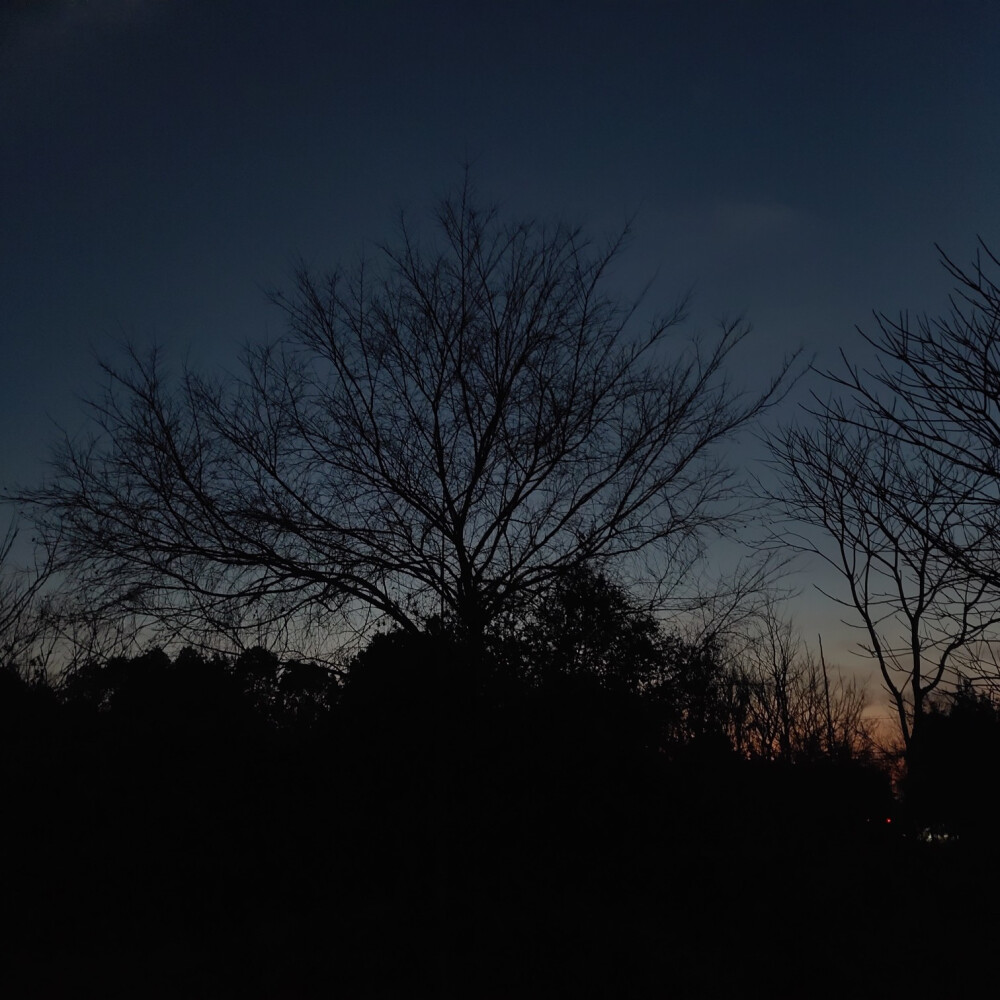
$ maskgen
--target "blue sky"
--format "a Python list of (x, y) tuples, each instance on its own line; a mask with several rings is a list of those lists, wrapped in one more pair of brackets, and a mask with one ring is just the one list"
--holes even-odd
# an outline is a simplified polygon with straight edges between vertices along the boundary
[[(738, 374), (761, 378), (784, 351), (800, 345), (833, 364), (839, 347), (859, 352), (855, 323), (867, 324), (872, 309), (940, 309), (949, 289), (933, 250), (937, 241), (961, 262), (972, 255), (977, 235), (1000, 244), (1000, 6), (990, 2), (524, 3), (348, 3), (164, 0), (14, 1), (0, 13), (0, 421), (0, 486), (41, 476), (55, 425), (80, 426), (79, 401), (98, 383), (94, 355), (112, 356), (122, 340), (164, 343), (176, 360), (234, 367), (241, 343), (281, 334), (283, 320), (266, 303), (262, 288), (284, 284), (299, 256), (319, 268), (352, 259), (392, 234), (400, 209), (418, 216), (461, 178), (463, 162), (471, 161), (478, 189), (513, 215), (562, 216), (607, 234), (635, 215), (635, 232), (621, 280), (639, 285), (654, 274), (653, 305), (695, 286), (692, 329), (708, 329), (719, 316), (745, 313), (758, 332)], [(816, 631), (808, 609), (803, 629)]]

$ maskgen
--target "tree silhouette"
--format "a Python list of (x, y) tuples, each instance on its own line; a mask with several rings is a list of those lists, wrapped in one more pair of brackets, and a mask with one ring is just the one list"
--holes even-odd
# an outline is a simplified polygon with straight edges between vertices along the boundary
[(1000, 269), (1000, 262), (983, 241), (971, 267), (960, 267), (938, 247), (943, 268), (954, 282), (949, 311), (938, 316), (876, 315), (877, 333), (861, 335), (876, 352), (876, 364), (869, 370), (847, 363), (845, 372), (829, 373), (826, 377), (849, 392), (855, 408), (850, 419), (866, 426), (873, 424), (899, 441), (901, 446), (932, 457), (942, 486), (961, 499), (964, 520), (971, 530), (954, 535), (940, 526), (913, 520), (911, 528), (926, 535), (930, 545), (995, 591), (1000, 584), (996, 543), (1000, 502), (996, 486), (1000, 476), (1000, 286), (992, 275)]
[(876, 366), (864, 370), (845, 359), (846, 372), (825, 372), (826, 380), (844, 393), (840, 399), (818, 399), (809, 408), (812, 424), (788, 428), (772, 442), (784, 492), (776, 498), (790, 519), (806, 529), (790, 537), (792, 546), (821, 555), (846, 582), (848, 595), (837, 600), (858, 613), (867, 636), (864, 649), (875, 661), (894, 702), (903, 739), (908, 749), (931, 694), (945, 681), (954, 681), (959, 670), (987, 670), (976, 649), (998, 620), (996, 561), (997, 492), (1000, 449), (1000, 291), (984, 268), (998, 263), (985, 246), (971, 271), (960, 269), (942, 252), (942, 264), (956, 283), (949, 313), (938, 318), (876, 315), (879, 334), (864, 337), (876, 351)]
[[(879, 333), (864, 338), (876, 351), (876, 364), (870, 371), (851, 364), (842, 351), (846, 372), (825, 372), (825, 379), (844, 394), (839, 398), (813, 400), (806, 425), (790, 426), (771, 440), (782, 486), (775, 498), (790, 520), (804, 529), (787, 537), (793, 547), (820, 555), (846, 582), (848, 596), (836, 600), (856, 612), (868, 637), (862, 648), (876, 663), (894, 702), (903, 740), (908, 751), (930, 695), (961, 671), (989, 669), (976, 648), (1000, 618), (996, 569), (997, 485), (1000, 466), (1000, 288), (988, 277), (981, 255), (970, 272), (960, 268), (941, 252), (944, 268), (956, 282), (949, 313), (938, 318), (876, 315)], [(999, 263), (983, 245), (987, 265)]]
[(669, 336), (683, 319), (683, 305), (641, 324), (638, 306), (608, 289), (626, 234), (598, 248), (578, 228), (502, 221), (495, 211), (480, 209), (467, 186), (439, 206), (436, 243), (423, 245), (406, 225), (376, 260), (320, 280), (301, 270), (294, 293), (272, 296), (289, 318), (291, 333), (282, 343), (248, 350), (241, 376), (224, 383), (188, 371), (172, 384), (155, 353), (120, 370), (107, 365), (108, 391), (90, 405), (96, 428), (90, 439), (63, 441), (50, 484), (22, 494), (44, 534), (58, 537), (60, 564), (94, 594), (178, 632), (266, 636), (295, 622), (347, 623), (361, 631), (382, 619), (413, 631), (442, 613), (469, 635), (478, 635), (511, 605), (539, 592), (581, 558), (647, 566), (673, 584), (699, 552), (707, 532), (734, 524), (734, 475), (719, 448), (781, 397), (790, 382), (788, 361), (758, 394), (743, 394), (724, 376), (724, 363), (750, 330), (743, 323), (726, 323), (714, 343), (681, 345)]
[(588, 676), (607, 690), (637, 694), (665, 682), (666, 637), (657, 619), (639, 605), (623, 586), (588, 565), (571, 566), (538, 600), (523, 633), (524, 652), (533, 668), (544, 675)]
[(19, 567), (14, 565), (13, 554), (18, 533), (16, 522), (12, 521), (0, 542), (0, 670), (10, 670), (28, 677), (39, 673), (43, 674), (51, 637), (47, 624), (48, 603), (43, 595), (52, 578), (52, 564), (46, 559), (37, 559), (33, 567)]
[[(873, 660), (893, 701), (904, 745), (909, 748), (930, 694), (957, 672), (961, 657), (1000, 620), (998, 605), (982, 582), (971, 576), (958, 552), (982, 545), (982, 526), (969, 516), (968, 503), (982, 487), (981, 476), (966, 471), (961, 482), (944, 470), (938, 456), (906, 444), (882, 421), (862, 415), (847, 402), (835, 400), (812, 409), (812, 424), (790, 426), (771, 440), (781, 486), (774, 496), (791, 525), (782, 543), (818, 556), (840, 576), (846, 593), (826, 594), (857, 616), (852, 623), (865, 632), (861, 650)], [(942, 537), (952, 540), (945, 552), (934, 541)]]
[(863, 756), (871, 749), (872, 735), (863, 714), (866, 706), (866, 691), (856, 678), (846, 679), (839, 671), (831, 678), (821, 654), (818, 661), (802, 641), (791, 622), (782, 618), (774, 604), (757, 616), (739, 642), (732, 641), (726, 655), (730, 665), (728, 693), (730, 737), (737, 752), (751, 758), (801, 763), (822, 760), (847, 760)]

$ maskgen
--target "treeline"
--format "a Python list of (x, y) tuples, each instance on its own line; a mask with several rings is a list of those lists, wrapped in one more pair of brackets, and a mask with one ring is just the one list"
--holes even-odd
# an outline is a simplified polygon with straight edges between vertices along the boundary
[[(378, 636), (340, 672), (255, 649), (230, 659), (185, 649), (171, 657), (159, 650), (77, 669), (54, 687), (3, 671), (0, 705), (7, 866), (4, 897), (14, 930), (7, 971), (40, 995), (68, 995), (84, 984), (114, 988), (141, 982), (144, 996), (313, 996), (340, 986), (354, 995), (548, 995), (617, 989), (622, 996), (670, 986), (683, 995), (738, 987), (750, 961), (780, 947), (786, 975), (808, 977), (842, 945), (838, 925), (869, 926), (856, 894), (868, 880), (889, 878), (895, 906), (912, 905), (956, 874), (953, 862), (906, 853), (935, 849), (891, 832), (906, 825), (890, 798), (888, 778), (844, 742), (828, 752), (829, 715), (809, 742), (803, 718), (773, 740), (734, 740), (734, 694), (755, 675), (747, 665), (741, 676), (713, 642), (686, 642), (634, 611), (609, 628), (620, 593), (599, 575), (552, 599), (515, 641), (475, 648), (445, 626), (415, 636), (398, 631)], [(984, 702), (967, 693), (950, 711), (939, 711), (942, 733), (955, 713), (987, 715)], [(790, 687), (789, 705), (810, 704), (808, 672), (799, 667)], [(920, 888), (890, 874), (903, 858), (922, 867)]]

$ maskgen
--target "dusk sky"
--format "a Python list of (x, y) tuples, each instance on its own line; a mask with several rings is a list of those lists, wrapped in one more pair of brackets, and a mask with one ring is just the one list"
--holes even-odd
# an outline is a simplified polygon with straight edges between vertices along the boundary
[(696, 290), (691, 329), (709, 331), (719, 316), (745, 314), (757, 332), (739, 376), (762, 376), (798, 344), (833, 365), (839, 346), (853, 352), (873, 310), (940, 310), (949, 285), (936, 260), (935, 242), (965, 264), (979, 236), (1000, 246), (1000, 5), (993, 2), (515, 3), (330, 2), (234, 0), (5, 0), (0, 15), (0, 340), (0, 485), (29, 484), (41, 476), (57, 423), (73, 431), (81, 423), (79, 399), (99, 384), (95, 356), (113, 357), (122, 341), (165, 344), (171, 361), (235, 368), (241, 344), (282, 334), (282, 316), (266, 303), (264, 288), (287, 285), (299, 257), (319, 270), (354, 258), (392, 235), (401, 209), (419, 220), (471, 162), (477, 188), (508, 214), (575, 220), (600, 237), (636, 217), (623, 279), (638, 286), (655, 274), (649, 302), (667, 305), (691, 285)]

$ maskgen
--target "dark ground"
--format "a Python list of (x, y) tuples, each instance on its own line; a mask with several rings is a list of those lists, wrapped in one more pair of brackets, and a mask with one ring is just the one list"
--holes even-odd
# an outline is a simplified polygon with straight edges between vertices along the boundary
[(122, 701), (110, 710), (57, 702), (50, 692), (11, 686), (0, 694), (3, 800), (3, 994), (14, 997), (140, 996), (145, 997), (482, 997), (981, 996), (993, 968), (998, 926), (998, 876), (987, 826), (951, 843), (924, 844), (886, 798), (884, 781), (859, 767), (754, 765), (705, 749), (671, 760), (644, 750), (611, 715), (564, 712), (541, 697), (512, 705), (370, 700), (304, 726), (278, 728), (204, 685), (184, 698)]

